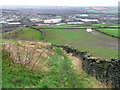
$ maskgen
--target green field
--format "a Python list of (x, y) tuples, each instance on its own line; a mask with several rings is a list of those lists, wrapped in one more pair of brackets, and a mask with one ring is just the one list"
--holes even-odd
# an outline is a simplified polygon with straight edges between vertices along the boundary
[(19, 39), (24, 40), (43, 40), (43, 38), (42, 33), (36, 30), (30, 28), (24, 27), (20, 29), (18, 29), (16, 30), (11, 32), (3, 33), (3, 37), (7, 37), (9, 39), (18, 39), (21, 40)]
[(41, 28), (67, 28), (65, 29), (70, 28), (74, 28), (72, 29), (77, 28), (91, 28), (103, 26), (108, 26), (105, 24), (106, 25), (102, 24), (98, 24), (86, 25), (78, 25), (68, 24), (64, 24), (66, 25), (53, 26), (34, 26), (32, 27)]
[(100, 26), (101, 27), (120, 27), (118, 24), (93, 24), (89, 26), (95, 27), (96, 27), (96, 28)]
[[(84, 29), (75, 29), (73, 28), (77, 28), (81, 27), (83, 28), (92, 27), (97, 27), (95, 28), (102, 26), (106, 27), (116, 25), (116, 24), (111, 25), (107, 24), (100, 24), (84, 25), (70, 25), (64, 24), (66, 25), (56, 26), (42, 26), (44, 29), (46, 33), (45, 36), (45, 40), (46, 38), (47, 42), (50, 42), (54, 44), (59, 44), (66, 45), (66, 44), (71, 46), (82, 51), (90, 51), (90, 53), (94, 56), (104, 58), (118, 58), (118, 50), (113, 49), (109, 46), (113, 44), (111, 42), (109, 45), (109, 40), (117, 41), (117, 39), (115, 39), (106, 35), (102, 34), (92, 35), (91, 33), (87, 33)], [(14, 39), (19, 38), (27, 40), (43, 40), (43, 37), (41, 33), (40, 32), (33, 29), (27, 28), (22, 28), (22, 30), (18, 30), (4, 34), (3, 35), (3, 36), (7, 36), (8, 38), (12, 38)], [(117, 36), (117, 29), (109, 30), (110, 29), (105, 29), (101, 28), (100, 30), (105, 30), (106, 32), (107, 33), (112, 34)], [(53, 29), (45, 29), (46, 27), (49, 28), (55, 28)], [(41, 26), (33, 26), (38, 28)], [(107, 40), (107, 41), (103, 39), (101, 38), (106, 38)], [(67, 28), (65, 29), (61, 29), (62, 28)], [(58, 28), (60, 29), (56, 29), (57, 28)], [(73, 29), (68, 29), (71, 28)], [(103, 53), (100, 53), (101, 52)]]
[(87, 14), (90, 16), (115, 16), (115, 15), (103, 14)]
[(78, 24), (80, 25), (76, 24), (78, 25), (70, 24), (63, 24), (65, 25), (53, 26), (34, 26), (32, 27), (41, 28), (55, 28), (53, 29), (58, 28), (67, 28), (65, 29), (70, 28), (74, 28), (72, 29), (77, 28), (92, 28), (105, 27), (118, 27), (118, 25), (116, 24), (96, 24), (86, 25), (82, 25)]
[(113, 25), (111, 26), (108, 27), (120, 27), (120, 26), (116, 25)]
[(106, 28), (100, 28), (102, 29), (97, 29), (97, 30), (110, 34), (115, 36), (119, 36), (118, 29)]
[[(47, 42), (50, 42), (54, 44), (59, 44), (66, 45), (66, 44), (71, 46), (72, 47), (73, 47), (82, 51), (90, 51), (90, 53), (94, 56), (104, 58), (118, 58), (118, 50), (115, 50), (108, 47), (109, 45), (109, 41), (106, 41), (102, 39), (97, 37), (98, 36), (94, 36), (91, 34), (86, 32), (86, 31), (78, 29), (53, 29), (55, 30), (51, 29), (47, 29), (45, 30), (46, 32), (46, 38)], [(107, 36), (105, 35), (105, 37), (109, 37)]]
[(86, 25), (70, 25), (64, 24), (66, 25), (53, 26), (34, 26), (32, 27), (41, 28), (74, 28), (72, 29), (77, 28), (88, 28), (92, 26)]
[(100, 11), (95, 10), (87, 10), (90, 12), (95, 12), (93, 13), (98, 12)]
[(113, 24), (108, 27), (120, 27), (120, 25), (118, 24)]

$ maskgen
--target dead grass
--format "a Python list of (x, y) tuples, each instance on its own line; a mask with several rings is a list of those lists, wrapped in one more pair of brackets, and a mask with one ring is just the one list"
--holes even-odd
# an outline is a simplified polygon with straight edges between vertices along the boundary
[(49, 71), (49, 70), (48, 66), (49, 67), (46, 61), (50, 58), (49, 55), (52, 55), (56, 53), (51, 49), (52, 47), (50, 43), (38, 42), (29, 42), (31, 41), (22, 42), (20, 41), (16, 43), (11, 42), (7, 42), (3, 43), (3, 49), (7, 51), (9, 53), (10, 59), (11, 57), (14, 61), (15, 62), (25, 66), (32, 70), (37, 69), (41, 71)]

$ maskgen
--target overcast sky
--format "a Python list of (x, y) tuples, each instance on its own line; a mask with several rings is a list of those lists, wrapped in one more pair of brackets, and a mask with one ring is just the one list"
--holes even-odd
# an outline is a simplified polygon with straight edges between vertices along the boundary
[(0, 5), (43, 5), (47, 6), (45, 5), (54, 6), (117, 6), (118, 5), (118, 1), (120, 0), (0, 0)]

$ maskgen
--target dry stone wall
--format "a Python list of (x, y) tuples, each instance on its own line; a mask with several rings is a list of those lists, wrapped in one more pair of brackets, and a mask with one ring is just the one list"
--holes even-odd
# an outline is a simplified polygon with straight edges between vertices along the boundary
[(80, 58), (81, 61), (82, 59), (82, 64), (83, 68), (88, 74), (93, 76), (97, 78), (96, 79), (103, 83), (105, 83), (107, 85), (112, 84), (112, 86), (116, 88), (120, 88), (120, 59), (109, 59), (103, 60), (99, 58), (93, 57), (91, 56), (93, 55), (88, 54), (88, 51), (82, 52), (79, 51), (73, 48), (67, 47), (69, 46), (57, 45), (53, 45), (53, 46), (61, 48), (64, 50), (68, 53), (72, 53), (73, 56)]
[[(99, 58), (93, 57), (91, 56), (93, 55), (88, 54), (88, 51), (83, 52), (76, 50), (78, 49), (71, 48), (67, 46), (61, 45), (53, 45), (52, 43), (52, 46), (59, 47), (59, 48), (63, 48), (63, 50), (64, 50), (68, 53), (72, 53), (73, 56), (80, 58), (81, 61), (82, 59), (82, 64), (83, 68), (88, 74), (93, 76), (97, 78), (96, 79), (103, 83), (105, 83), (107, 85), (111, 84), (114, 86), (112, 87), (119, 88), (120, 88), (120, 59), (107, 59), (103, 60)], [(98, 30), (95, 30), (99, 32), (107, 35), (113, 37), (120, 39), (120, 37), (114, 36)], [(32, 28), (37, 30), (41, 32), (45, 38), (45, 32), (39, 29), (31, 27)]]

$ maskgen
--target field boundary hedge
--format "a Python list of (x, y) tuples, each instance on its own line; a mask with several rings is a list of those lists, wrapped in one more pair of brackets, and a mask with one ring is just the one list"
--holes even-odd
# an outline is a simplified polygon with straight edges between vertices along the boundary
[(77, 49), (71, 48), (68, 46), (60, 45), (56, 45), (52, 44), (52, 46), (58, 47), (63, 49), (64, 50), (68, 53), (72, 53), (73, 56), (78, 57), (81, 61), (82, 59), (82, 64), (83, 70), (87, 72), (88, 74), (93, 76), (98, 80), (101, 82), (106, 84), (107, 85), (111, 85), (116, 88), (120, 88), (120, 59), (105, 59), (103, 60), (99, 58), (93, 57), (91, 56), (93, 55), (88, 54), (88, 51), (82, 52), (78, 51)]

